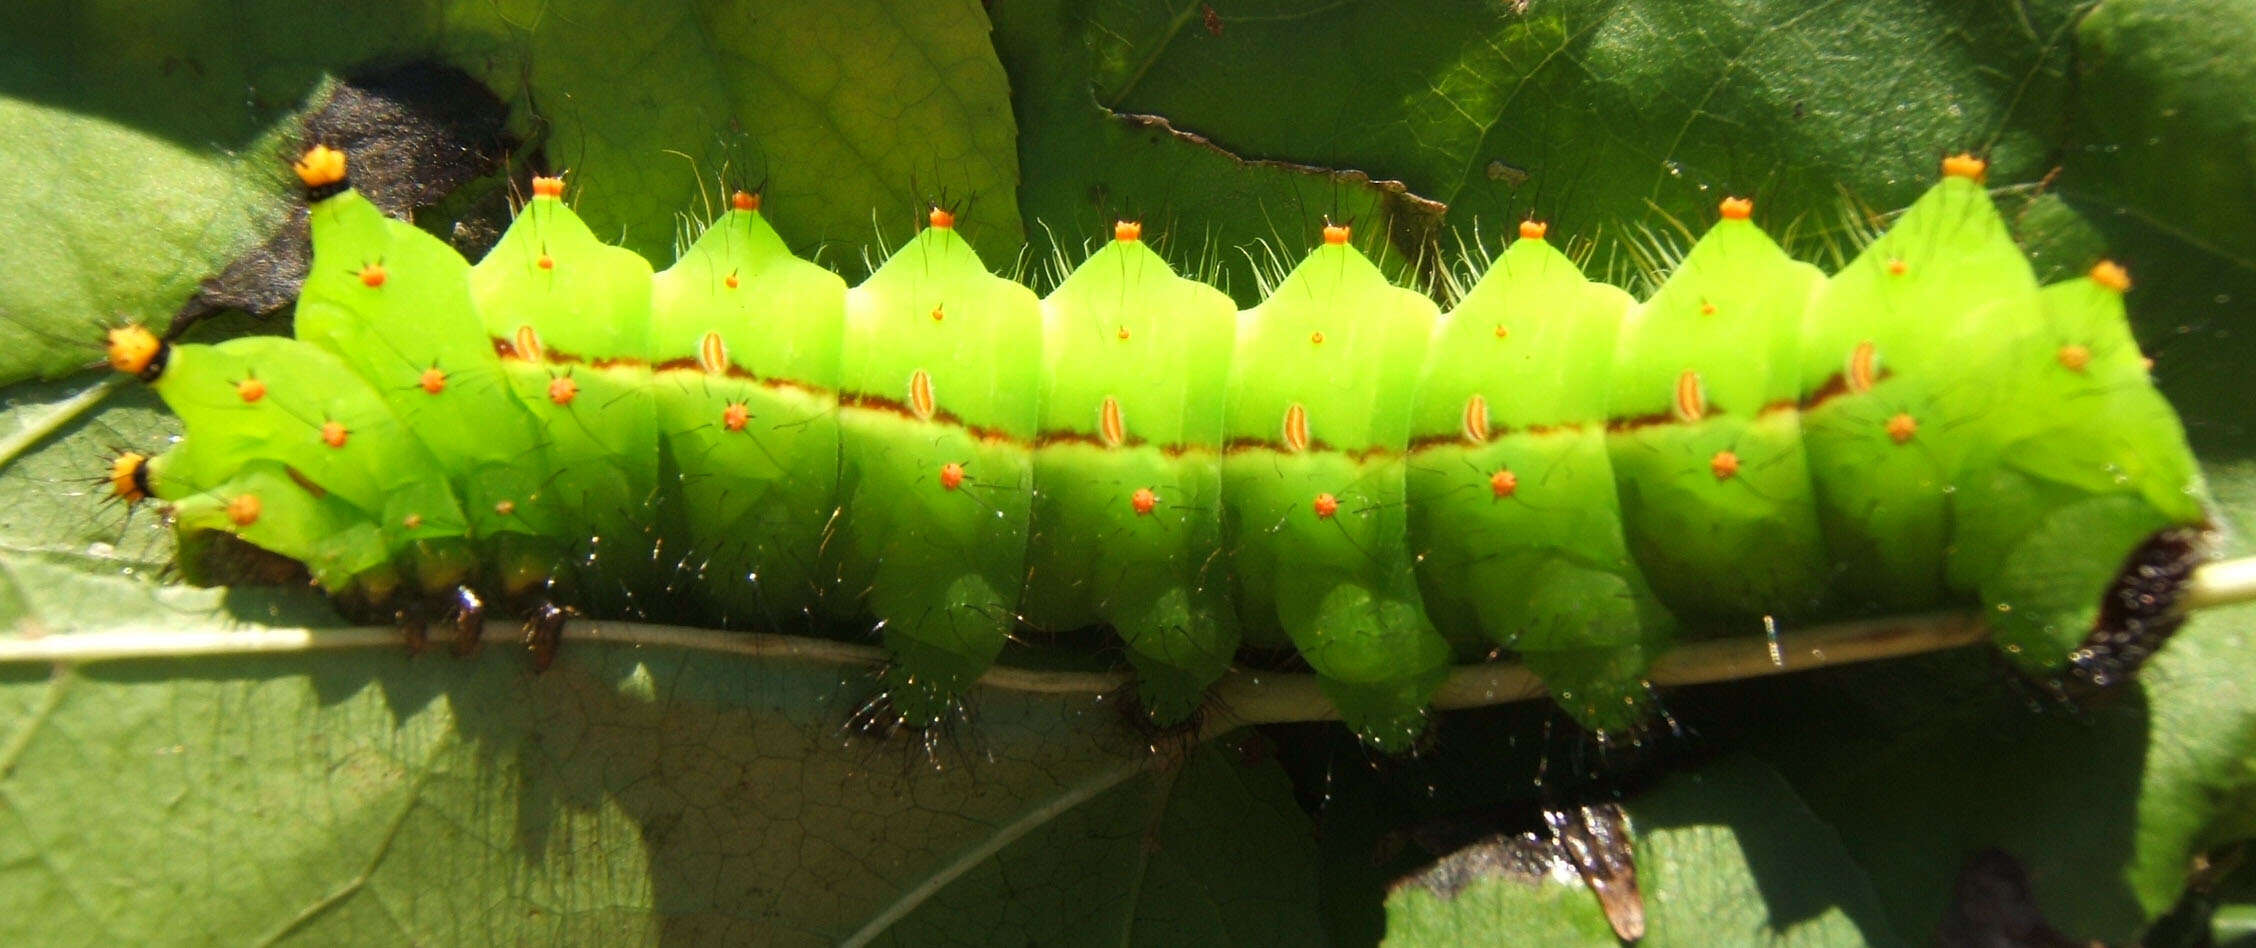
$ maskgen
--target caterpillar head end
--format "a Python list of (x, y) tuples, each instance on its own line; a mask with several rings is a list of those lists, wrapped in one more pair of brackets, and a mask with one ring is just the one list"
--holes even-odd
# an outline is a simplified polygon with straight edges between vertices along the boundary
[(733, 209), (740, 211), (758, 211), (761, 204), (760, 194), (742, 190), (738, 190), (733, 193), (731, 201)]
[(1960, 153), (1945, 158), (1942, 163), (1942, 173), (1947, 178), (1963, 178), (1979, 184), (1986, 180), (1987, 161), (1970, 153)]
[(546, 199), (561, 200), (564, 188), (564, 182), (561, 175), (553, 176), (536, 176), (531, 179), (531, 185), (533, 196), (537, 199)]
[(167, 345), (144, 326), (130, 325), (109, 329), (106, 339), (106, 353), (109, 364), (117, 371), (133, 374), (145, 381), (153, 381), (162, 371), (167, 353)]
[(1348, 225), (1327, 223), (1322, 230), (1323, 241), (1328, 245), (1344, 245), (1350, 242), (1351, 236), (1351, 230)]
[(1751, 217), (1753, 206), (1753, 201), (1747, 198), (1739, 197), (1726, 197), (1719, 204), (1719, 213), (1723, 220), (1744, 221)]
[(112, 461), (108, 482), (113, 496), (130, 504), (150, 497), (148, 477), (148, 458), (136, 452), (123, 452)]
[(1115, 241), (1127, 242), (1138, 241), (1141, 237), (1142, 227), (1139, 221), (1122, 220), (1115, 223), (1114, 232)]
[(953, 228), (955, 221), (955, 214), (946, 208), (935, 206), (930, 209), (928, 216), (928, 222), (931, 228), (944, 230)]
[(308, 191), (310, 200), (317, 201), (343, 191), (348, 187), (347, 157), (344, 151), (321, 144), (314, 144), (291, 166)]
[(1544, 240), (1547, 234), (1547, 224), (1542, 221), (1530, 219), (1522, 221), (1519, 225), (1518, 232), (1521, 239), (1526, 240)]

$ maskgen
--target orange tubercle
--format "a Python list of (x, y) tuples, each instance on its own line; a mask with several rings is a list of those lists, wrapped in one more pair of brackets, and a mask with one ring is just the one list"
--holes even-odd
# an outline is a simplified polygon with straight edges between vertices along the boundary
[(949, 210), (939, 207), (933, 207), (929, 213), (928, 220), (930, 227), (938, 229), (949, 229), (953, 227), (955, 222), (955, 215)]
[(738, 276), (734, 271), (725, 276), (723, 282), (725, 287), (732, 290), (738, 288), (740, 282)]
[(434, 395), (440, 394), (445, 388), (447, 380), (447, 374), (442, 370), (434, 366), (424, 370), (418, 377), (418, 386), (427, 393)]
[(332, 448), (341, 448), (347, 443), (350, 432), (340, 421), (331, 420), (324, 422), (320, 430), (320, 436), (323, 443)]
[(292, 167), (303, 184), (309, 188), (323, 188), (344, 181), (347, 176), (347, 156), (343, 151), (321, 144), (316, 144), (305, 151)]
[(1323, 332), (1319, 331), (1313, 331), (1310, 336), (1310, 340), (1311, 344), (1321, 345), (1325, 340), (1325, 336)]
[(1976, 183), (1981, 183), (1986, 179), (1987, 161), (1969, 153), (1960, 153), (1945, 158), (1942, 162), (1942, 172), (1945, 177), (1965, 178)]
[(739, 190), (733, 193), (731, 201), (733, 209), (740, 211), (758, 211), (761, 205), (760, 194)]
[(1131, 509), (1139, 516), (1145, 516), (1150, 514), (1155, 510), (1158, 499), (1155, 493), (1149, 488), (1138, 488), (1132, 495), (1130, 499)]
[(108, 362), (114, 370), (140, 375), (157, 361), (164, 348), (164, 343), (145, 327), (135, 325), (113, 328), (106, 333), (106, 350)]
[(747, 404), (739, 402), (732, 402), (725, 407), (723, 414), (723, 423), (726, 430), (733, 432), (740, 432), (746, 427), (750, 419), (750, 414)]
[(1901, 276), (1908, 272), (1908, 264), (1900, 258), (1894, 258), (1889, 260), (1886, 266), (1888, 273), (1893, 276)]
[(1726, 197), (1719, 203), (1719, 213), (1724, 220), (1748, 220), (1751, 216), (1753, 204), (1751, 199), (1739, 197)]
[(2132, 287), (2132, 282), (2125, 268), (2110, 260), (2101, 260), (2093, 266), (2089, 274), (2091, 279), (2105, 288), (2118, 294), (2126, 292)]
[(242, 494), (229, 501), (226, 511), (231, 522), (238, 527), (249, 527), (259, 519), (262, 512), (262, 503), (255, 494)]
[(1712, 474), (1719, 480), (1726, 480), (1734, 476), (1740, 469), (1740, 460), (1736, 454), (1728, 450), (1718, 452), (1711, 458), (1710, 467)]
[(547, 396), (552, 403), (561, 406), (568, 405), (576, 398), (578, 387), (575, 381), (569, 376), (560, 376), (552, 379), (547, 388)]
[(1916, 434), (1918, 427), (1917, 421), (1907, 413), (1897, 413), (1885, 422), (1885, 431), (1894, 442), (1899, 445), (1909, 442)]
[(132, 452), (124, 452), (113, 460), (109, 476), (109, 482), (113, 496), (128, 502), (135, 502), (148, 497), (146, 466), (147, 456)]
[(543, 253), (536, 260), (536, 266), (543, 270), (553, 270), (555, 266), (555, 261), (550, 255)]
[(2065, 368), (2078, 373), (2085, 371), (2093, 357), (2088, 347), (2078, 344), (2069, 344), (2060, 347), (2056, 354), (2057, 361)]
[(1328, 245), (1344, 245), (1349, 242), (1351, 235), (1350, 228), (1346, 225), (1326, 224), (1322, 230), (1323, 241)]
[(380, 288), (386, 281), (388, 273), (380, 261), (364, 266), (357, 275), (361, 283), (368, 288)]
[(1117, 331), (1117, 338), (1121, 341), (1128, 341), (1132, 335), (1130, 329), (1123, 324)]
[(1507, 339), (1510, 334), (1508, 327), (1498, 323), (1494, 328), (1493, 333), (1495, 338), (1499, 340)]
[(1544, 240), (1547, 234), (1547, 223), (1535, 220), (1525, 220), (1520, 223), (1518, 232), (1521, 239), (1528, 240)]
[(965, 471), (961, 463), (949, 462), (942, 465), (939, 478), (940, 482), (944, 489), (952, 491), (958, 489), (967, 477)]
[(1114, 230), (1114, 240), (1119, 241), (1139, 241), (1141, 237), (1141, 224), (1137, 221), (1124, 220), (1116, 222)]
[(559, 176), (534, 176), (531, 182), (534, 198), (561, 199), (564, 188), (563, 178)]
[(1312, 504), (1312, 509), (1319, 518), (1330, 519), (1338, 512), (1340, 505), (1338, 499), (1332, 494), (1327, 492), (1318, 494)]
[(1489, 483), (1493, 496), (1498, 499), (1504, 499), (1512, 496), (1516, 493), (1517, 485), (1517, 477), (1515, 473), (1507, 469), (1499, 469), (1490, 476)]
[(254, 377), (248, 377), (236, 383), (236, 391), (240, 399), (246, 403), (255, 403), (262, 399), (267, 392), (267, 386), (263, 381)]

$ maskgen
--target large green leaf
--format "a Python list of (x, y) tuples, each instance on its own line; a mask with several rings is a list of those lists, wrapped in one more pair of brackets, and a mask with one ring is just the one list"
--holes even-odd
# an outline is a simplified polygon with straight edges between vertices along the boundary
[[(1919, 192), (1943, 151), (1986, 149), (2040, 266), (2069, 271), (2104, 250), (2133, 265), (2138, 329), (2202, 456), (2228, 527), (2256, 525), (2256, 452), (2244, 382), (2256, 350), (2256, 19), (2237, 1), (2037, 3), (1577, 0), (1440, 4), (1134, 3), (412, 3), (343, 8), (42, 0), (0, 27), (0, 381), (0, 615), (19, 637), (127, 630), (213, 631), (335, 622), (310, 595), (165, 586), (170, 543), (153, 515), (103, 504), (97, 480), (112, 451), (157, 448), (177, 429), (144, 392), (98, 389), (87, 365), (99, 326), (128, 319), (158, 322), (289, 216), (291, 128), (331, 78), (419, 59), (463, 68), (505, 100), (527, 161), (567, 168), (595, 226), (660, 261), (721, 179), (762, 181), (793, 244), (848, 272), (931, 199), (971, 200), (966, 225), (991, 263), (1079, 244), (1117, 216), (1139, 216), (1179, 261), (1215, 268), (1246, 297), (1266, 240), (1289, 258), (1322, 216), (1349, 219), (1411, 279), (1445, 270), (1459, 245), (1533, 211), (1634, 279), (1650, 227), (1704, 220), (1719, 193), (1754, 192), (1762, 219), (1820, 258), (1846, 200), (1885, 212)], [(1373, 762), (1338, 737), (1254, 736), (1157, 759), (1100, 703), (991, 694), (939, 753), (845, 740), (835, 728), (867, 691), (859, 669), (581, 643), (540, 678), (495, 652), (473, 662), (368, 651), (0, 670), (0, 931), (15, 941), (197, 941), (283, 935), (321, 942), (840, 940), (866, 928), (894, 941), (1362, 942), (1391, 920), (1401, 935), (1499, 943), (1555, 931), (1606, 940), (1596, 901), (1578, 886), (1499, 879), (1445, 901), (1385, 884), (1426, 857), (1373, 858), (1407, 818), (1536, 799), (1534, 764), (1577, 757), (1536, 708), (1447, 725), (1427, 762)], [(1631, 798), (1656, 943), (1930, 941), (1967, 857), (1997, 847), (2027, 869), (2038, 912), (2074, 936), (2127, 941), (2180, 897), (2193, 859), (2256, 834), (2256, 653), (2248, 609), (2203, 616), (2124, 701), (2072, 711), (2027, 696), (1981, 652), (1671, 696), (1696, 736), (1663, 740), (1725, 754)]]
[(297, 117), (327, 77), (412, 58), (452, 64), (483, 80), (512, 104), (521, 137), (537, 145), (544, 165), (569, 169), (592, 228), (656, 259), (668, 261), (684, 214), (710, 215), (731, 186), (763, 185), (786, 238), (851, 270), (876, 237), (905, 238), (930, 200), (979, 200), (963, 229), (988, 257), (1007, 262), (1023, 238), (1011, 192), (1019, 178), (1008, 87), (978, 8), (966, 4), (777, 2), (557, 5), (436, 0), (321, 7), (275, 2), (215, 8), (188, 2), (42, 0), (12, 14), (0, 37), (0, 174), (29, 186), (0, 204), (0, 223), (15, 236), (0, 248), (0, 333), (0, 381), (60, 373), (89, 362), (88, 326), (121, 319), (163, 324), (199, 282), (263, 239), (279, 222), (293, 186), (282, 160), (294, 148)]

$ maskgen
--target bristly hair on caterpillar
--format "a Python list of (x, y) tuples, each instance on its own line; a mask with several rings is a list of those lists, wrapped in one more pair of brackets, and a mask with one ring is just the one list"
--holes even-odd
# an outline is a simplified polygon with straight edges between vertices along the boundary
[(343, 152), (316, 144), (295, 166), (311, 200), (313, 257), (292, 337), (171, 344), (136, 326), (109, 332), (110, 364), (151, 384), (188, 429), (174, 450), (111, 470), (118, 496), (164, 499), (183, 533), (222, 532), (301, 562), (321, 586), (416, 628), (442, 617), (471, 643), (489, 610), (529, 616), (543, 662), (570, 607), (593, 614), (882, 631), (885, 707), (915, 728), (940, 723), (1019, 631), (1111, 628), (1137, 674), (1136, 702), (1159, 724), (1188, 720), (1230, 666), (1287, 650), (1313, 670), (1341, 717), (1374, 748), (1411, 748), (1443, 679), (1456, 664), (1508, 653), (1535, 671), (1569, 715), (1598, 732), (1633, 730), (1654, 713), (1648, 672), (1679, 640), (1953, 605), (1980, 607), (2004, 656), (2028, 673), (2100, 685), (2123, 681), (2170, 636), (2189, 571), (2206, 556), (2204, 490), (2176, 416), (2151, 383), (2122, 311), (2129, 275), (2101, 260), (2083, 278), (2041, 287), (1982, 186), (1987, 163), (1965, 154), (1942, 161), (1943, 179), (1833, 275), (1794, 259), (1758, 227), (1755, 202), (1732, 196), (1646, 299), (1584, 276), (1554, 225), (1528, 220), (1447, 310), (1385, 278), (1338, 223), (1249, 310), (1168, 266), (1140, 221), (1124, 221), (1045, 297), (991, 271), (957, 232), (964, 209), (941, 206), (858, 287), (794, 255), (741, 190), (666, 270), (596, 238), (564, 199), (563, 178), (541, 176), (501, 242), (477, 264), (357, 194)]

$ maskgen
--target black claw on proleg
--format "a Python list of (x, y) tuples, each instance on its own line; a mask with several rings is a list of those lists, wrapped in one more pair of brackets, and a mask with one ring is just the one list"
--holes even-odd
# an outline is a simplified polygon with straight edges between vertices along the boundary
[(560, 643), (563, 626), (569, 615), (566, 610), (544, 599), (536, 604), (528, 617), (525, 628), (526, 642), (531, 654), (532, 666), (536, 673), (545, 671), (552, 663)]
[(450, 649), (455, 656), (467, 656), (477, 649), (482, 634), (486, 608), (481, 598), (467, 586), (457, 586), (453, 592), (453, 622), (456, 639)]
[(1380, 859), (1391, 859), (1406, 837), (1429, 849), (1448, 849), (1447, 853), (1426, 869), (1396, 882), (1394, 887), (1417, 886), (1447, 900), (1486, 878), (1499, 877), (1534, 883), (1560, 878), (1560, 870), (1571, 870), (1596, 897), (1609, 924), (1623, 943), (1636, 943), (1644, 937), (1647, 917), (1637, 878), (1631, 830), (1625, 812), (1618, 803), (1608, 802), (1541, 809), (1542, 829), (1516, 833), (1495, 833), (1465, 844), (1446, 842), (1465, 828), (1449, 823), (1410, 828), (1381, 841)]
[(1597, 897), (1617, 937), (1626, 942), (1639, 941), (1645, 934), (1645, 909), (1637, 879), (1631, 832), (1620, 804), (1604, 803), (1543, 811), (1543, 817), (1551, 831), (1554, 844)]
[(428, 647), (428, 616), (419, 603), (411, 603), (395, 611), (394, 616), (395, 624), (405, 642), (410, 657), (418, 656)]

